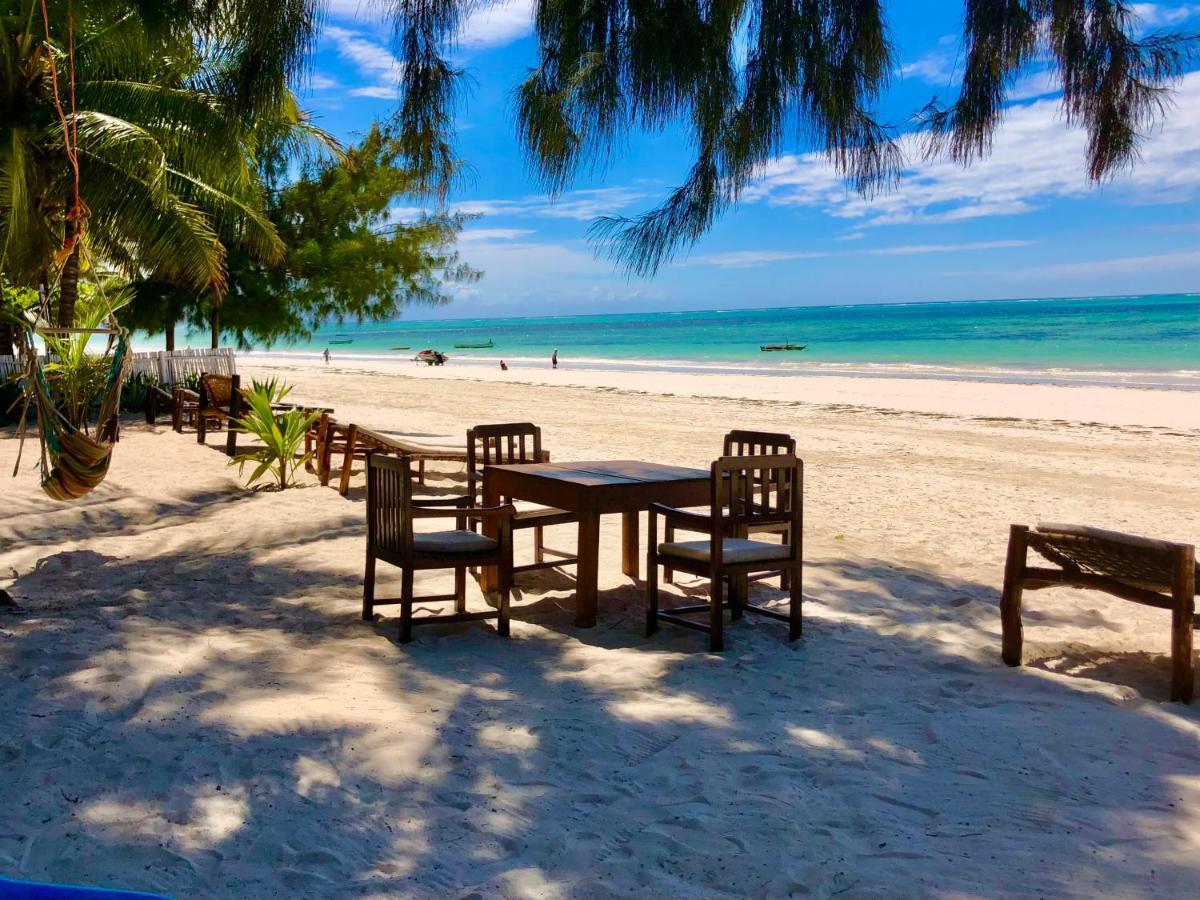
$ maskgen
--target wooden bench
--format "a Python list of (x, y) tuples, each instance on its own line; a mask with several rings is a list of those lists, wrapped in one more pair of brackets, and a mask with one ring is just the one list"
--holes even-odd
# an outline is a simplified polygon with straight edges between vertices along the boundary
[[(1172, 611), (1172, 661), (1171, 700), (1192, 701), (1194, 687), (1193, 630), (1195, 626), (1195, 597), (1200, 575), (1195, 559), (1195, 546), (1079, 526), (1040, 523), (1035, 530), (1014, 523), (1010, 529), (1001, 605), (1003, 661), (1012, 667), (1022, 664), (1023, 629), (1021, 615), (1023, 591), (1062, 586), (1099, 590), (1130, 601)], [(1032, 566), (1026, 561), (1030, 548), (1054, 567)]]
[(322, 415), (314, 434), (317, 475), (322, 485), (328, 485), (331, 478), (333, 459), (339, 453), (341, 458), (339, 493), (344, 496), (348, 492), (355, 460), (366, 460), (370, 454), (376, 452), (407, 457), (415, 463), (414, 476), (420, 485), (425, 483), (425, 462), (430, 461), (451, 461), (466, 464), (468, 454), (465, 440), (461, 442), (454, 438), (377, 431), (352, 423), (347, 424), (338, 422), (330, 415)]

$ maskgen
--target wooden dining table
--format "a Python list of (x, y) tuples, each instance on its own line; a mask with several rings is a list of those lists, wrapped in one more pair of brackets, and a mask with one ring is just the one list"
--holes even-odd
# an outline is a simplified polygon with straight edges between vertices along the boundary
[[(708, 504), (710, 497), (710, 472), (706, 470), (632, 460), (617, 460), (485, 466), (483, 474), (483, 505), (492, 506), (504, 500), (522, 500), (573, 512), (578, 515), (578, 534), (575, 625), (582, 628), (596, 625), (600, 516), (608, 514), (622, 513), (622, 570), (629, 578), (639, 578), (639, 514), (655, 502), (681, 507)], [(496, 571), (483, 571), (483, 589), (496, 589)]]

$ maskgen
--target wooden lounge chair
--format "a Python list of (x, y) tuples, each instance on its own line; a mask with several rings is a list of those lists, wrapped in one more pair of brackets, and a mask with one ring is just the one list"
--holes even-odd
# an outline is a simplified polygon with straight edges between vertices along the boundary
[[(1014, 523), (1010, 528), (1001, 604), (1003, 660), (1012, 667), (1022, 664), (1023, 631), (1021, 613), (1023, 591), (1063, 586), (1100, 590), (1123, 599), (1172, 611), (1172, 657), (1171, 700), (1192, 701), (1194, 687), (1193, 630), (1195, 626), (1195, 599), (1200, 577), (1193, 546), (1086, 527), (1040, 523), (1035, 530)], [(1028, 566), (1027, 552), (1030, 548), (1055, 567)]]
[(317, 473), (322, 485), (328, 485), (332, 475), (333, 458), (341, 458), (340, 478), (338, 490), (343, 496), (348, 492), (355, 459), (366, 460), (371, 453), (379, 452), (409, 457), (416, 466), (414, 474), (418, 483), (425, 484), (425, 466), (427, 461), (446, 461), (466, 463), (468, 454), (464, 443), (461, 438), (373, 430), (353, 423), (343, 424), (328, 416), (318, 422), (315, 432)]
[[(794, 454), (724, 457), (712, 463), (710, 513), (706, 516), (659, 504), (650, 505), (647, 565), (646, 635), (654, 634), (663, 621), (708, 633), (711, 651), (723, 650), (723, 626), (724, 592), (728, 581), (728, 607), (734, 621), (746, 610), (789, 623), (789, 641), (800, 637), (802, 629), (802, 522), (803, 464)], [(659, 565), (710, 578), (710, 596), (707, 604), (678, 606), (664, 610), (659, 608), (658, 571)], [(758, 572), (788, 572), (789, 576), (789, 611), (787, 615), (748, 604), (747, 577)], [(658, 517), (676, 519), (678, 527), (707, 533), (706, 540), (658, 543)], [(787, 525), (791, 539), (785, 544), (746, 539), (746, 535), (777, 525)], [(683, 617), (689, 613), (708, 612), (708, 625)]]
[[(406, 457), (393, 457), (373, 452), (368, 457), (367, 542), (362, 619), (372, 621), (376, 605), (401, 605), (399, 639), (402, 644), (411, 641), (414, 624), (445, 623), (497, 619), (497, 633), (508, 637), (512, 555), (512, 507), (472, 508), (468, 497), (413, 500), (411, 461)], [(465, 611), (465, 580), (468, 567), (499, 566), (499, 608), (481, 612)], [(414, 597), (414, 571), (453, 568), (455, 573), (454, 594)], [(402, 569), (401, 596), (394, 598), (375, 597), (376, 564), (379, 559)], [(457, 521), (455, 530), (418, 533), (414, 528), (416, 519), (452, 518)], [(454, 613), (414, 617), (415, 603), (454, 602)], [(465, 527), (467, 520), (493, 520), (497, 537), (491, 539)]]
[[(540, 428), (530, 423), (508, 423), (476, 426), (467, 432), (468, 473), (468, 494), (474, 503), (480, 502), (482, 491), (483, 467), (490, 465), (517, 465), (550, 462), (550, 454), (542, 449)], [(514, 573), (577, 564), (577, 555), (545, 547), (544, 528), (555, 525), (579, 523), (577, 514), (563, 510), (518, 500), (514, 505), (516, 512), (513, 522), (514, 530), (534, 529), (534, 562), (513, 567)], [(547, 561), (546, 555), (556, 558)]]
[[(790, 434), (763, 432), (734, 429), (724, 436), (722, 457), (735, 456), (777, 455), (781, 454), (796, 455), (796, 441)], [(695, 530), (685, 524), (681, 518), (668, 516), (665, 521), (664, 542), (675, 542), (677, 529)], [(781, 543), (786, 545), (791, 541), (787, 524), (763, 527), (763, 532), (778, 533), (781, 537)], [(669, 566), (664, 566), (664, 582), (673, 583), (675, 571)], [(779, 572), (780, 590), (788, 590), (788, 576), (786, 572)], [(697, 508), (685, 511), (707, 516), (709, 510)], [(773, 577), (774, 573), (766, 572), (755, 575), (756, 579)]]

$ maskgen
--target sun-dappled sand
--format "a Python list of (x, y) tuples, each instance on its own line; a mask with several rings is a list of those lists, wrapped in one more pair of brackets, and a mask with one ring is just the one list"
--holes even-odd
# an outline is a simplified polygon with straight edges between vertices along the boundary
[[(296, 384), (292, 398), (335, 407), (339, 418), (382, 429), (452, 435), (480, 422), (535, 420), (554, 459), (639, 459), (706, 467), (732, 426), (794, 433), (805, 462), (805, 637), (789, 646), (782, 624), (750, 617), (728, 627), (726, 653), (707, 654), (702, 636), (666, 626), (650, 640), (642, 636), (642, 587), (620, 574), (619, 519), (605, 520), (601, 537), (599, 626), (572, 627), (572, 574), (549, 570), (519, 579), (510, 641), (482, 625), (419, 628), (415, 643), (399, 647), (393, 617), (371, 625), (358, 618), (364, 547), (363, 476), (344, 499), (309, 476), (284, 493), (246, 490), (218, 448), (129, 418), (104, 485), (73, 505), (46, 501), (29, 470), (6, 484), (0, 515), (0, 582), (19, 606), (0, 613), (0, 871), (23, 877), (161, 890), (181, 898), (380, 897), (1193, 896), (1200, 892), (1200, 707), (1168, 703), (1170, 614), (1071, 589), (1026, 595), (1026, 667), (1010, 670), (1000, 662), (998, 601), (1008, 523), (1051, 519), (1196, 542), (1200, 431), (1194, 393), (926, 382), (921, 390), (868, 379), (812, 379), (812, 396), (771, 396), (674, 375), (585, 376), (568, 371), (507, 384), (478, 370), (365, 372), (336, 366), (272, 369)], [(464, 473), (440, 462), (431, 492), (462, 491)], [(450, 573), (417, 574), (418, 593), (446, 593)], [(10, 470), (18, 447), (10, 429), (0, 436), (0, 468)], [(551, 530), (549, 544), (573, 546), (570, 527)], [(665, 592), (699, 593), (706, 585), (686, 580)], [(385, 594), (398, 584), (397, 571), (381, 567)], [(764, 583), (754, 591), (782, 604), (783, 594)], [(472, 581), (467, 603), (484, 603)]]

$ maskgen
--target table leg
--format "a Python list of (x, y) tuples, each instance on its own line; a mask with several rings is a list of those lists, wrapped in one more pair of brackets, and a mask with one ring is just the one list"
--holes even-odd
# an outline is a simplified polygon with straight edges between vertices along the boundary
[[(492, 566), (485, 566), (480, 569), (480, 587), (483, 592), (488, 593), (499, 589), (499, 576), (498, 567)], [(499, 504), (500, 498), (494, 489), (489, 486), (486, 475), (483, 480), (482, 503), (483, 507), (493, 507)], [(498, 533), (498, 527), (495, 519), (482, 519), (482, 532), (485, 536), (495, 539)]]
[(599, 514), (592, 512), (584, 512), (580, 514), (578, 530), (578, 554), (576, 592), (576, 609), (575, 626), (587, 628), (595, 626), (597, 619), (598, 561), (599, 543)]
[(639, 511), (631, 511), (622, 514), (622, 540), (623, 554), (622, 570), (624, 574), (635, 580), (639, 578)]

